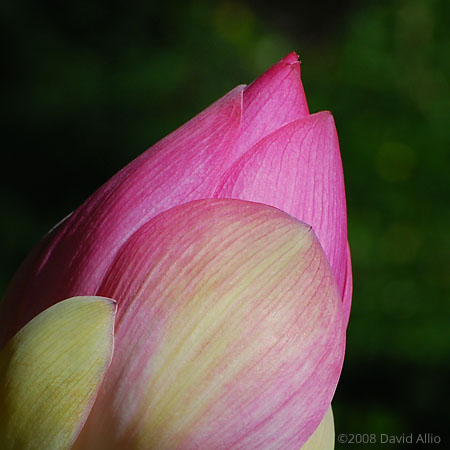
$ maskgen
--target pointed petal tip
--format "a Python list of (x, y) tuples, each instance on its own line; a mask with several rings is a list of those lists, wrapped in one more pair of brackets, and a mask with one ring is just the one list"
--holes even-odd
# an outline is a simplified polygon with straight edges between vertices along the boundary
[(317, 125), (318, 124), (327, 129), (334, 134), (336, 134), (336, 138), (337, 140), (337, 135), (336, 124), (332, 113), (331, 112), (326, 110), (327, 111), (321, 111), (310, 115), (311, 119), (315, 121)]
[[(97, 296), (95, 297), (91, 297), (97, 301), (101, 302), (103, 301), (109, 309), (109, 315), (111, 319), (110, 335), (112, 336), (113, 342), (114, 340), (114, 334), (115, 322), (118, 308), (118, 304), (116, 300), (113, 299), (108, 297)], [(82, 296), (78, 298), (82, 299), (80, 300), (87, 298)]]
[(238, 144), (232, 153), (231, 159), (236, 160), (263, 138), (276, 130), (293, 121), (309, 115), (309, 111), (305, 94), (300, 75), (300, 64), (298, 60), (298, 56), (295, 52), (291, 52), (246, 87), (243, 94), (241, 132), (238, 140)]
[(331, 112), (332, 111), (325, 110), (310, 115), (313, 116), (324, 121), (329, 121), (334, 123), (334, 118)]
[(280, 62), (284, 62), (289, 64), (293, 64), (300, 63), (299, 59), (299, 55), (294, 51), (292, 51), (281, 60)]
[(95, 298), (102, 300), (107, 304), (111, 306), (114, 310), (114, 311), (117, 310), (117, 301), (111, 298), (106, 297), (102, 297), (100, 296)]

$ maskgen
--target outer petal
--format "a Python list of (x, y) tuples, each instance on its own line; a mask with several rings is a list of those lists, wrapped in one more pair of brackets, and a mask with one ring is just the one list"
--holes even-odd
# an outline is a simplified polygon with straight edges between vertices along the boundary
[(333, 450), (335, 442), (335, 436), (333, 415), (331, 406), (330, 406), (320, 424), (313, 434), (308, 440), (302, 448), (302, 450)]
[(240, 126), (243, 85), (231, 92), (147, 151), (112, 178), (68, 218), (48, 235), (33, 252), (17, 274), (3, 302), (1, 316), (0, 346), (35, 315), (60, 299), (76, 295), (95, 295), (105, 273), (120, 246), (144, 223), (160, 212), (189, 200), (210, 197), (219, 179), (228, 156), (228, 150), (233, 147)]
[(264, 203), (279, 208), (313, 227), (327, 256), (337, 280), (341, 295), (344, 291), (346, 274), (351, 274), (351, 270), (347, 272), (347, 227), (345, 195), (343, 173), (338, 141), (333, 119), (329, 112), (321, 112), (293, 122), (271, 134), (257, 144), (234, 164), (223, 178), (214, 196), (224, 198), (236, 198)]
[(309, 114), (305, 95), (300, 76), (300, 64), (297, 53), (292, 52), (271, 68), (247, 87), (244, 91), (243, 100), (243, 113), (240, 133), (236, 146), (233, 151), (233, 156), (229, 161), (234, 161), (260, 140), (284, 125)]
[(335, 280), (325, 256), (311, 228), (276, 209), (264, 205), (234, 200), (217, 200), (209, 199), (180, 206), (159, 215), (133, 235), (122, 249), (111, 268), (100, 290), (103, 295), (113, 295), (122, 299), (118, 315), (115, 357), (76, 448), (115, 449), (298, 449), (316, 429), (331, 401), (340, 373), (344, 349), (344, 334), (341, 303)]
[(69, 449), (74, 442), (89, 413), (111, 359), (113, 348), (113, 331), (115, 311), (115, 302), (106, 298), (94, 297), (79, 297), (62, 301), (43, 312), (26, 325), (8, 344), (0, 355), (0, 446), (3, 450), (12, 449)]

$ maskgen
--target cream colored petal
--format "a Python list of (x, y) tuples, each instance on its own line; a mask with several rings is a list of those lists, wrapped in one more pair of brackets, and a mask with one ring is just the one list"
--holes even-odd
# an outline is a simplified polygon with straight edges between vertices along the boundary
[(318, 427), (312, 435), (308, 440), (303, 446), (301, 450), (334, 450), (335, 435), (333, 415), (331, 405)]
[(113, 348), (113, 331), (116, 307), (114, 301), (103, 297), (74, 297), (58, 303), (38, 315), (15, 335), (0, 354), (0, 448), (4, 450), (13, 449), (57, 450), (70, 448), (82, 427), (93, 405), (98, 389), (111, 360)]

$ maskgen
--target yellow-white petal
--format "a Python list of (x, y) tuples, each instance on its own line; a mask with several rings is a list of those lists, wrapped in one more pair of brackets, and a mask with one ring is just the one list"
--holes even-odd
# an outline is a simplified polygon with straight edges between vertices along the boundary
[(114, 301), (103, 297), (74, 297), (58, 303), (38, 315), (15, 335), (0, 354), (0, 448), (4, 450), (20, 449), (53, 450), (70, 448), (82, 427), (91, 409), (101, 383), (111, 360), (113, 349), (113, 331), (116, 307)]
[(335, 435), (333, 415), (331, 405), (318, 427), (312, 435), (304, 445), (303, 444), (302, 450), (334, 450)]

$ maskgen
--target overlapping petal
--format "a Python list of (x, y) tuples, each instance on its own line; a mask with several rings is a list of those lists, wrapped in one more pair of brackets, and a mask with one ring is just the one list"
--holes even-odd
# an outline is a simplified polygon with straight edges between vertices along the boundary
[(141, 225), (160, 212), (190, 200), (210, 197), (227, 161), (229, 149), (234, 146), (240, 124), (243, 85), (235, 89), (147, 151), (117, 174), (102, 187), (68, 218), (45, 237), (18, 272), (3, 302), (1, 334), (4, 342), (33, 317), (44, 309), (60, 299), (76, 295), (95, 295), (109, 265), (120, 247)]
[(185, 204), (158, 215), (129, 238), (111, 266), (99, 291), (103, 295), (122, 299), (117, 317), (115, 356), (85, 428), (79, 438), (76, 448), (185, 449), (210, 448), (220, 449), (299, 448), (315, 430), (328, 408), (338, 380), (343, 360), (345, 331), (342, 318), (342, 305), (334, 277), (321, 247), (311, 229), (283, 212), (265, 205), (234, 200), (210, 199)]
[(0, 446), (2, 450), (41, 449), (61, 450), (71, 448), (91, 409), (99, 388), (112, 357), (114, 337), (113, 332), (115, 313), (115, 302), (106, 298), (94, 297), (80, 297), (65, 300), (42, 312), (17, 333), (0, 354)]
[(243, 112), (239, 136), (235, 148), (231, 150), (232, 154), (230, 161), (234, 161), (241, 156), (259, 141), (281, 127), (291, 122), (309, 114), (306, 98), (300, 76), (300, 64), (297, 53), (292, 52), (245, 88), (243, 95)]
[(238, 198), (268, 204), (283, 210), (300, 220), (312, 226), (328, 258), (338, 283), (342, 295), (344, 291), (347, 261), (347, 228), (345, 195), (343, 173), (338, 141), (333, 119), (329, 112), (320, 112), (295, 121), (279, 129), (259, 142), (239, 159), (222, 178), (222, 182), (215, 193), (216, 197)]
[[(345, 193), (339, 146), (332, 116), (326, 112), (309, 115), (297, 55), (292, 52), (250, 85), (238, 87), (126, 166), (40, 242), (17, 274), (0, 308), (0, 348), (22, 327), (27, 324), (5, 348), (1, 357), (2, 386), (8, 386), (0, 406), (0, 431), (8, 440), (5, 448), (67, 448), (76, 437), (89, 412), (112, 355), (113, 302), (105, 299), (79, 297), (59, 303), (60, 299), (80, 295), (99, 295), (118, 299), (115, 355), (86, 424), (76, 443), (76, 448), (185, 449), (207, 448), (234, 449), (332, 448), (334, 432), (331, 409), (327, 412), (340, 373), (345, 343), (345, 329), (351, 305), (352, 277), (347, 235)], [(89, 309), (93, 317), (81, 320)], [(58, 342), (54, 349), (49, 346), (50, 340)], [(63, 363), (74, 356), (74, 364)]]
[(332, 410), (331, 406), (327, 411), (325, 415), (320, 424), (313, 434), (304, 445), (301, 450), (333, 450), (335, 441), (334, 423)]
[(112, 178), (69, 217), (47, 235), (34, 250), (17, 274), (1, 306), (0, 347), (33, 317), (62, 298), (78, 295), (95, 295), (110, 265), (123, 243), (143, 224), (159, 213), (179, 204), (198, 199), (213, 197), (233, 197), (274, 205), (312, 225), (331, 263), (342, 294), (346, 285), (345, 308), (349, 313), (351, 293), (351, 268), (347, 263), (344, 185), (335, 129), (330, 115), (326, 113), (310, 116), (300, 78), (300, 67), (297, 54), (291, 53), (246, 88), (238, 87), (150, 149)]

